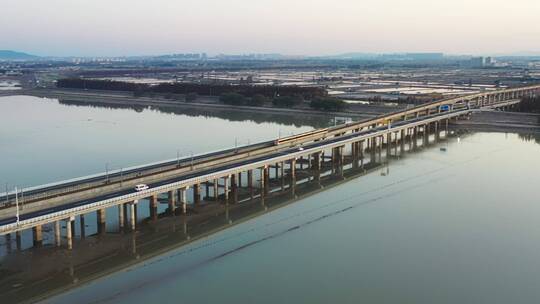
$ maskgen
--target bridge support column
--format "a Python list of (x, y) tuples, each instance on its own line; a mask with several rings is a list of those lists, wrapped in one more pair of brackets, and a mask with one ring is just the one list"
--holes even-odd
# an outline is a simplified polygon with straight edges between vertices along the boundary
[(6, 235), (5, 233), (5, 239), (6, 249), (7, 253), (11, 253), (11, 244), (12, 240), (11, 237), (11, 233), (7, 233)]
[(97, 219), (98, 233), (100, 234), (104, 234), (106, 230), (106, 209), (101, 209), (97, 211)]
[(68, 250), (72, 250), (73, 246), (73, 235), (72, 224), (74, 221), (74, 217), (69, 217), (71, 218), (66, 219), (66, 232), (67, 246)]
[(153, 195), (149, 197), (149, 210), (150, 218), (153, 220), (157, 220), (158, 216), (158, 208), (157, 203), (158, 205), (158, 199), (157, 195)]
[(182, 214), (187, 214), (187, 192), (189, 188), (190, 187), (185, 187), (184, 189), (180, 189), (180, 201), (182, 209)]
[(394, 147), (394, 151), (396, 158), (398, 155), (398, 140), (399, 132), (396, 131), (394, 134), (394, 141), (393, 143)]
[[(82, 214), (79, 216), (80, 224), (80, 230), (81, 240), (83, 237), (84, 239), (86, 235), (85, 232), (85, 218), (84, 214)], [(99, 228), (99, 222), (98, 224), (98, 230)]]
[(291, 185), (296, 183), (296, 159), (291, 159), (290, 161), (291, 179)]
[(16, 231), (15, 235), (16, 237), (16, 245), (18, 251), (19, 249), (19, 252), (22, 248), (22, 232), (20, 231)]
[[(229, 204), (229, 190), (228, 179), (231, 178), (231, 183), (232, 185), (232, 180), (234, 177), (231, 176), (237, 176), (235, 175), (237, 174), (232, 174), (234, 175), (230, 176), (223, 177), (224, 189), (224, 195), (225, 203), (228, 204)], [(238, 179), (240, 180), (241, 174), (240, 172), (238, 175)]]
[(137, 217), (136, 206), (138, 202), (136, 200), (130, 203), (129, 204), (130, 218), (130, 222), (131, 230), (134, 231), (135, 231), (136, 227)]
[(33, 246), (36, 247), (41, 247), (43, 243), (42, 228), (41, 224), (32, 228), (33, 234)]
[(249, 169), (251, 170), (248, 170), (247, 175), (248, 182), (248, 186), (250, 193), (250, 197), (252, 200), (254, 196), (253, 181), (253, 170)]
[(320, 152), (316, 152), (318, 153), (314, 153), (313, 156), (312, 169), (316, 170), (320, 170), (320, 161), (321, 157)]
[(379, 146), (378, 150), (378, 154), (379, 162), (383, 163), (382, 162), (382, 151), (383, 147), (384, 137), (385, 136), (382, 135), (378, 136)]
[(118, 214), (119, 230), (121, 231), (123, 230), (125, 225), (124, 208), (124, 203), (118, 205)]
[(193, 201), (195, 205), (200, 203), (200, 184), (197, 184), (193, 185), (193, 193), (194, 199)]
[(338, 161), (339, 155), (339, 150), (336, 146), (335, 148), (332, 148), (332, 166), (335, 167)]
[[(232, 203), (234, 204), (238, 202), (238, 192), (239, 192), (237, 180), (236, 178), (236, 174), (232, 174), (231, 177), (231, 187)], [(252, 185), (250, 188), (250, 191), (253, 191)], [(249, 178), (252, 180), (252, 177)]]
[(280, 164), (280, 168), (281, 186), (281, 190), (284, 191), (285, 189), (285, 162), (281, 162)]
[(217, 203), (218, 200), (219, 192), (219, 181), (216, 177), (213, 182), (213, 195), (214, 199)]
[(362, 142), (361, 140), (359, 144), (360, 154), (360, 164), (363, 169), (364, 163), (364, 140), (362, 140)]
[(55, 245), (57, 246), (61, 246), (61, 228), (60, 221), (55, 221), (54, 225), (55, 225), (54, 229), (55, 235)]
[(392, 132), (388, 132), (387, 134), (386, 145), (386, 156), (388, 159), (391, 155), (391, 150), (392, 136)]
[(173, 215), (175, 214), (177, 197), (177, 191), (175, 190), (170, 190), (172, 191), (168, 191), (168, 204), (169, 212)]
[(264, 191), (265, 195), (269, 193), (270, 185), (269, 169), (267, 165), (266, 164), (263, 168), (264, 180), (265, 180), (264, 187)]
[(423, 127), (424, 130), (422, 139), (422, 143), (424, 147), (428, 146), (429, 142), (429, 125), (427, 124), (426, 123)]
[(291, 159), (290, 163), (291, 165), (291, 178), (290, 185), (291, 193), (294, 197), (295, 196), (296, 182), (296, 159)]
[(265, 192), (265, 182), (266, 184), (265, 177), (266, 175), (264, 171), (264, 168), (260, 168), (260, 192), (261, 198), (264, 197)]
[(237, 183), (239, 188), (243, 187), (242, 186), (242, 172), (239, 172), (238, 175), (238, 179)]

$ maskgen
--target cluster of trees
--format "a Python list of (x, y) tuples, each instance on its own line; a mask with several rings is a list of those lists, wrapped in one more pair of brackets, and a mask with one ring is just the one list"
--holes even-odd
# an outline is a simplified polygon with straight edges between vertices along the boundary
[(310, 103), (310, 107), (317, 110), (330, 111), (341, 111), (345, 109), (347, 105), (344, 101), (336, 98), (326, 97), (324, 98), (317, 98), (313, 99)]
[(274, 99), (265, 96), (260, 94), (257, 94), (251, 97), (247, 97), (241, 94), (237, 93), (225, 93), (220, 96), (220, 101), (225, 104), (239, 106), (245, 105), (250, 106), (262, 106), (268, 103), (273, 102)]
[[(241, 106), (245, 105), (250, 106), (262, 106), (271, 103), (275, 106), (278, 107), (290, 108), (304, 104), (304, 99), (300, 95), (286, 96), (279, 96), (272, 99), (262, 95), (255, 95), (252, 97), (247, 97), (241, 94), (235, 93), (227, 93), (220, 96), (220, 101), (225, 104), (237, 106)], [(323, 111), (343, 111), (346, 107), (346, 103), (342, 100), (336, 98), (326, 97), (317, 97), (312, 99), (309, 104), (311, 108)]]
[(309, 106), (314, 109), (325, 111), (341, 111), (346, 108), (346, 103), (339, 99), (328, 97), (325, 90), (315, 87), (277, 86), (222, 85), (208, 84), (187, 84), (181, 83), (152, 85), (136, 83), (107, 80), (83, 79), (79, 78), (59, 79), (56, 85), (61, 88), (68, 88), (102, 90), (127, 91), (132, 91), (134, 96), (153, 96), (158, 93), (163, 95), (168, 99), (178, 99), (180, 94), (185, 95), (185, 102), (192, 102), (196, 100), (199, 95), (220, 95), (220, 101), (225, 104), (237, 106), (263, 106), (266, 104), (271, 104), (276, 107), (281, 107), (290, 108), (303, 105), (306, 99), (311, 100)]
[(59, 79), (56, 87), (66, 88), (127, 91), (138, 92), (137, 94), (153, 93), (172, 94), (184, 94), (195, 93), (199, 95), (219, 96), (229, 93), (236, 93), (248, 97), (253, 97), (257, 95), (261, 95), (271, 98), (278, 96), (301, 96), (302, 98), (309, 99), (326, 96), (326, 92), (323, 88), (317, 87), (282, 86), (266, 85), (262, 86), (244, 85), (214, 84), (178, 83), (165, 83), (156, 85), (142, 84), (118, 81), (76, 78)]
[(540, 113), (540, 97), (524, 97), (520, 103), (518, 105), (518, 109), (520, 112), (535, 113)]

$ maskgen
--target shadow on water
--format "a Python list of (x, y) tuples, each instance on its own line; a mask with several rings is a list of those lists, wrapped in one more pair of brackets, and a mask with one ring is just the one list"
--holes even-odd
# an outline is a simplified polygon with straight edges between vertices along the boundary
[[(240, 187), (238, 204), (230, 204), (206, 202), (198, 209), (194, 208), (187, 216), (170, 214), (169, 210), (162, 208), (157, 217), (141, 213), (143, 220), (138, 223), (136, 232), (107, 229), (107, 233), (87, 230), (86, 235), (79, 234), (72, 251), (51, 244), (19, 251), (14, 248), (13, 242), (5, 243), (7, 254), (0, 259), (0, 297), (3, 303), (16, 303), (39, 300), (68, 290), (110, 274), (126, 269), (143, 261), (185, 246), (197, 240), (284, 207), (367, 174), (381, 172), (381, 167), (387, 169), (394, 160), (405, 158), (411, 153), (420, 153), (428, 149), (437, 149), (438, 143), (446, 141), (446, 137), (425, 141), (424, 135), (401, 143), (369, 150), (358, 157), (346, 156), (341, 164), (331, 160), (323, 162), (320, 170), (304, 166), (297, 170), (297, 183), (288, 183), (284, 187), (283, 178), (277, 175), (269, 181), (270, 192), (263, 196), (255, 196), (245, 187)], [(452, 135), (466, 136), (469, 132), (457, 131)]]
[[(262, 111), (256, 112), (232, 110), (212, 108), (202, 109), (200, 105), (190, 107), (189, 104), (185, 104), (181, 107), (169, 106), (157, 106), (127, 105), (115, 103), (79, 101), (59, 99), (59, 103), (64, 105), (73, 106), (102, 108), (113, 109), (131, 109), (137, 112), (141, 112), (147, 109), (149, 109), (168, 114), (184, 115), (192, 117), (218, 118), (234, 122), (252, 121), (258, 124), (265, 123), (276, 123), (284, 125), (299, 127), (306, 126), (310, 126), (314, 128), (323, 128), (333, 124), (334, 116), (318, 115), (313, 114), (301, 115), (297, 113), (270, 113)], [(321, 120), (321, 116), (328, 118)]]

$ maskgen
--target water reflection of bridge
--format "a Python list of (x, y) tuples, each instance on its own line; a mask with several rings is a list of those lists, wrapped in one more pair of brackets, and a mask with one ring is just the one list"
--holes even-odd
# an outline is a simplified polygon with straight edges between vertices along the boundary
[[(40, 299), (66, 290), (103, 276), (126, 268), (142, 261), (187, 245), (199, 239), (268, 213), (372, 172), (379, 172), (381, 168), (386, 168), (383, 173), (388, 174), (390, 164), (396, 159), (404, 158), (410, 153), (416, 153), (436, 146), (439, 141), (444, 141), (452, 134), (445, 130), (439, 136), (426, 128), (396, 144), (382, 145), (366, 151), (356, 157), (352, 154), (336, 160), (331, 157), (323, 157), (320, 167), (312, 167), (306, 159), (299, 159), (295, 182), (281, 177), (291, 174), (290, 169), (281, 176), (280, 167), (273, 168), (267, 183), (250, 186), (245, 182), (238, 190), (238, 204), (225, 204), (219, 196), (216, 202), (211, 182), (205, 185), (206, 189), (198, 205), (189, 206), (188, 216), (182, 216), (178, 209), (174, 213), (168, 208), (157, 209), (158, 205), (168, 206), (166, 198), (138, 202), (137, 233), (130, 233), (129, 227), (121, 227), (118, 222), (105, 228), (93, 226), (94, 220), (85, 225), (84, 220), (76, 223), (84, 228), (78, 229), (73, 250), (68, 251), (61, 247), (54, 246), (54, 229), (43, 232), (48, 235), (45, 246), (23, 251), (20, 242), (16, 244), (8, 243), (7, 250), (0, 267), (0, 296), (5, 303), (17, 303), (21, 301)], [(165, 204), (158, 204), (163, 200)]]

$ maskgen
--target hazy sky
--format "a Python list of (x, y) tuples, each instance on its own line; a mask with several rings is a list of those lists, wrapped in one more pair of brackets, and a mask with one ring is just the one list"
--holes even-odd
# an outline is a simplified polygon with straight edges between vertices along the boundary
[(187, 52), (240, 53), (329, 54), (348, 52), (440, 51), (445, 53), (488, 54), (522, 52), (540, 53), (540, 0), (299, 0), (0, 0), (0, 49), (14, 49), (42, 55), (138, 55)]

